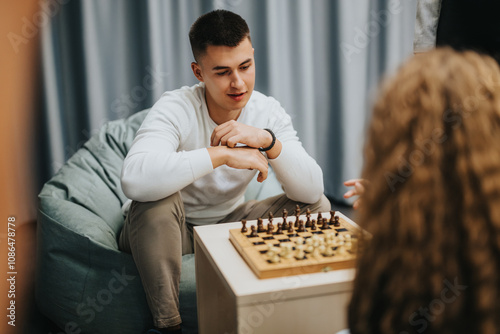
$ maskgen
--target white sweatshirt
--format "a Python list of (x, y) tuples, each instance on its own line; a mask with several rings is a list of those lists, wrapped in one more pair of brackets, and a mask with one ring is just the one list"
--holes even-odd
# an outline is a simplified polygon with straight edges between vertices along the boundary
[[(190, 87), (183, 87), (177, 90), (165, 92), (152, 108), (139, 129), (124, 162), (121, 179), (121, 184), (125, 195), (130, 199), (142, 202), (159, 200), (180, 191), (186, 209), (186, 220), (197, 225), (215, 223), (230, 213), (244, 201), (244, 194), (249, 183), (258, 171), (254, 170), (236, 169), (224, 165), (214, 169), (207, 149), (210, 145), (210, 137), (217, 124), (210, 118), (205, 99), (205, 85), (201, 83)], [(321, 169), (312, 157), (307, 154), (297, 136), (289, 116), (275, 99), (254, 91), (249, 101), (242, 111), (237, 121), (254, 127), (271, 129), (282, 143), (282, 151), (277, 158), (268, 160), (284, 190), (287, 197), (293, 200), (309, 203), (317, 202), (323, 193), (323, 177)]]

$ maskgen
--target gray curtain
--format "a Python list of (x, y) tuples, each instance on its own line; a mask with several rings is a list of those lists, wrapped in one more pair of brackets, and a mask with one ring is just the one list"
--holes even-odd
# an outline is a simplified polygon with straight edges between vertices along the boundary
[(43, 177), (48, 178), (101, 126), (108, 121), (125, 117), (153, 105), (163, 91), (197, 83), (190, 69), (192, 58), (188, 37), (189, 27), (199, 15), (216, 8), (224, 8), (240, 14), (249, 24), (255, 51), (257, 71), (256, 89), (279, 100), (290, 115), (305, 147), (324, 169), (326, 196), (342, 202), (343, 180), (359, 176), (362, 163), (362, 149), (366, 124), (369, 118), (370, 102), (383, 75), (392, 71), (412, 52), (416, 0), (170, 0), (58, 0), (61, 6), (42, 30), (45, 129)]

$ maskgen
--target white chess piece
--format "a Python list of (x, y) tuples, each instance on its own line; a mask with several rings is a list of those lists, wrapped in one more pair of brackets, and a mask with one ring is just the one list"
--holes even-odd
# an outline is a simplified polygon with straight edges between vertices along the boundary
[(314, 249), (313, 242), (312, 238), (309, 238), (305, 240), (305, 244), (306, 246), (305, 251), (308, 253), (312, 253)]
[(296, 246), (296, 252), (295, 257), (298, 259), (302, 259), (306, 256), (305, 255), (303, 248), (303, 245), (301, 244)]

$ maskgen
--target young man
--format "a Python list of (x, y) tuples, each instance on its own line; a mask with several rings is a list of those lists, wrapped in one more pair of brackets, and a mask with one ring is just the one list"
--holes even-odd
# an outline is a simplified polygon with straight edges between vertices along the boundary
[[(159, 333), (179, 329), (181, 321), (178, 309), (178, 302), (181, 256), (192, 252), (192, 226), (258, 218), (285, 209), (292, 213), (297, 204), (303, 209), (310, 208), (313, 212), (330, 210), (330, 203), (323, 194), (323, 180), (321, 168), (305, 151), (297, 137), (290, 118), (276, 100), (254, 91), (255, 75), (254, 53), (247, 24), (240, 16), (228, 11), (218, 10), (202, 15), (192, 26), (189, 36), (195, 61), (190, 65), (200, 84), (164, 93), (148, 114), (137, 134), (124, 163), (122, 174), (122, 188), (127, 197), (133, 200), (119, 241), (121, 249), (132, 253), (140, 274), (156, 327), (151, 333)], [(244, 202), (244, 194), (247, 186), (258, 171), (258, 181), (265, 181), (268, 171), (268, 163), (272, 166), (286, 193), (259, 202), (255, 201)]]

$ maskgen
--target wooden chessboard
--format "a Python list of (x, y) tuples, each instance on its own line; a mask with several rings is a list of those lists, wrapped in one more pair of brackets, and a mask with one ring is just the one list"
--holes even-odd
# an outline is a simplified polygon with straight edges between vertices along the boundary
[[(349, 268), (353, 267), (355, 263), (357, 243), (361, 230), (358, 225), (337, 210), (333, 215), (338, 217), (339, 226), (334, 226), (334, 220), (329, 212), (321, 213), (322, 218), (328, 221), (327, 225), (318, 225), (315, 230), (305, 226), (305, 232), (298, 232), (296, 227), (291, 234), (286, 230), (282, 230), (283, 234), (277, 234), (277, 224), (283, 222), (283, 218), (274, 217), (272, 220), (274, 233), (270, 234), (266, 231), (256, 233), (256, 237), (251, 235), (252, 226), (257, 226), (257, 221), (247, 221), (246, 226), (248, 231), (244, 232), (239, 229), (230, 229), (229, 239), (259, 279), (266, 278), (279, 277)], [(347, 234), (352, 241), (349, 247), (340, 249), (329, 242), (330, 246), (329, 255), (325, 255), (324, 248), (322, 255), (318, 251), (310, 252), (304, 251), (305, 258), (300, 259), (296, 258), (298, 241), (306, 249), (307, 239), (313, 238), (310, 242), (319, 238), (327, 239), (348, 240)], [(273, 262), (270, 258), (269, 248), (275, 250), (282, 249), (281, 244), (290, 244), (294, 256), (288, 257), (279, 256), (279, 262)], [(287, 222), (295, 224), (296, 216), (290, 216), (286, 218)], [(309, 220), (317, 220), (318, 214), (310, 214)], [(300, 215), (298, 219), (306, 223), (307, 215)], [(267, 229), (269, 219), (263, 219), (263, 226)], [(318, 236), (313, 239), (314, 234)]]

